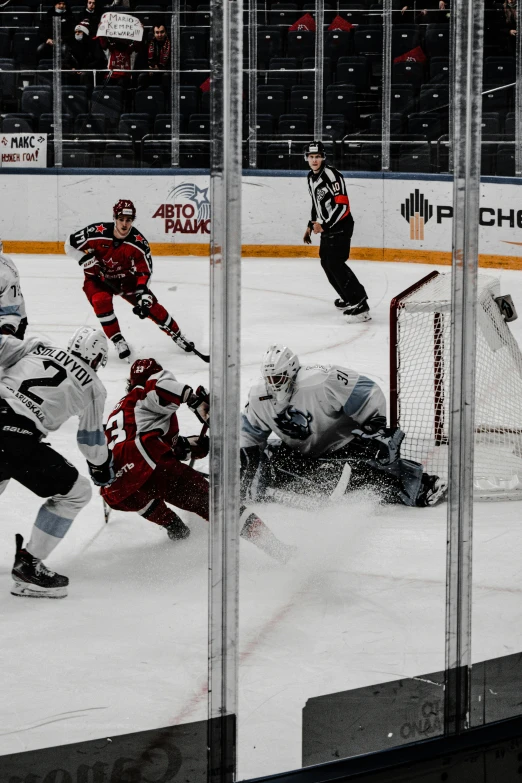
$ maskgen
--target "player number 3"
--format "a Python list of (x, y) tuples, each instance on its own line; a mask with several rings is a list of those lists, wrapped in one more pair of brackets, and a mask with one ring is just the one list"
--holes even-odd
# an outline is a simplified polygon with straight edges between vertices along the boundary
[(124, 414), (123, 410), (120, 410), (109, 418), (105, 427), (106, 432), (110, 432), (110, 440), (107, 447), (112, 450), (116, 444), (125, 441), (127, 436), (124, 426)]

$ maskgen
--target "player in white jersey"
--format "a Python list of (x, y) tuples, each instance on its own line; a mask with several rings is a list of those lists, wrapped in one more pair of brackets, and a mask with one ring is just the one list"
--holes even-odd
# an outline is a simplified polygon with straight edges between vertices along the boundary
[(50, 431), (55, 431), (72, 416), (79, 416), (77, 440), (80, 451), (86, 459), (92, 481), (100, 487), (113, 480), (112, 459), (108, 450), (103, 428), (103, 413), (106, 391), (96, 372), (107, 360), (107, 340), (103, 332), (89, 327), (80, 327), (73, 335), (66, 350), (49, 344), (34, 336), (23, 343), (11, 336), (0, 336), (0, 492), (4, 491), (11, 477), (46, 501), (38, 511), (30, 539), (24, 549), (22, 535), (16, 535), (16, 554), (12, 574), (14, 581), (12, 595), (31, 597), (61, 598), (67, 595), (68, 578), (51, 571), (41, 562), (50, 554), (66, 533), (75, 517), (92, 497), (91, 484), (66, 459), (42, 440)]
[[(349, 480), (348, 490), (370, 485), (379, 491), (383, 500), (419, 506), (432, 505), (443, 498), (447, 487), (438, 477), (425, 474), (420, 464), (400, 458), (400, 444), (405, 435), (399, 430), (392, 431), (386, 428), (386, 404), (383, 392), (374, 381), (356, 371), (336, 365), (310, 365), (301, 367), (298, 357), (287, 347), (274, 345), (267, 350), (262, 362), (262, 380), (251, 388), (248, 402), (242, 416), (241, 441), (241, 472), (242, 494), (245, 499), (251, 491), (254, 479), (261, 464), (254, 499), (262, 499), (267, 487), (291, 486), (299, 492), (318, 491), (330, 493), (338, 486), (342, 474)], [(267, 442), (271, 433), (279, 437), (280, 443), (273, 446)]]
[(27, 327), (27, 319), (24, 298), (21, 290), (18, 270), (12, 259), (3, 253), (3, 246), (0, 240), (0, 334), (13, 335), (22, 340)]

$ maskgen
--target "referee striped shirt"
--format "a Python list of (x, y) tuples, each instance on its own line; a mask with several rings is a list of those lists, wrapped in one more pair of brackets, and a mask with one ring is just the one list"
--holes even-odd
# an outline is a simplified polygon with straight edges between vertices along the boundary
[(312, 201), (310, 228), (314, 222), (320, 223), (325, 233), (335, 233), (343, 229), (342, 221), (350, 214), (350, 206), (344, 178), (338, 170), (329, 164), (325, 164), (318, 172), (309, 171), (307, 179), (308, 186)]

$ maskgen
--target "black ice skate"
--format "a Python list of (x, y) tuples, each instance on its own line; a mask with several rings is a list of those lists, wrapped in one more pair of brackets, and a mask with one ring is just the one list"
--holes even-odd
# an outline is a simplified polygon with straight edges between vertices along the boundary
[(171, 540), (182, 540), (187, 538), (190, 534), (190, 530), (183, 522), (180, 517), (173, 512), (173, 517), (171, 521), (165, 528), (167, 532), (168, 536)]
[(334, 306), (338, 309), (343, 311), (347, 308), (350, 307), (349, 303), (339, 298), (336, 298), (334, 302)]
[(34, 557), (23, 548), (23, 538), (20, 534), (16, 534), (16, 552), (12, 575), (14, 584), (11, 590), (12, 595), (23, 597), (38, 598), (63, 598), (67, 596), (68, 577), (56, 573), (48, 569), (40, 559)]
[(417, 505), (422, 507), (433, 506), (446, 499), (448, 487), (447, 482), (435, 475), (423, 474), (422, 481), (422, 489), (417, 501)]
[(131, 350), (128, 344), (120, 333), (118, 333), (111, 339), (117, 350), (119, 359), (126, 360), (130, 363)]
[(344, 310), (343, 314), (348, 322), (349, 323), (354, 323), (367, 321), (372, 319), (369, 313), (369, 307), (366, 299), (364, 299), (356, 305), (350, 305)]

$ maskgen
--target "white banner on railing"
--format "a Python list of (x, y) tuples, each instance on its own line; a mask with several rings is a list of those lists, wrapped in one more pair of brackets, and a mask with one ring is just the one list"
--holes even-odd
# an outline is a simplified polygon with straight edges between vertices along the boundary
[(35, 134), (27, 133), (0, 133), (0, 166), (5, 167), (11, 167), (24, 168), (28, 167), (37, 168), (46, 168), (47, 164), (47, 133), (41, 133)]
[(120, 39), (142, 41), (144, 29), (140, 20), (132, 15), (113, 12), (107, 12), (102, 15), (97, 32), (98, 37), (103, 36), (103, 37)]

